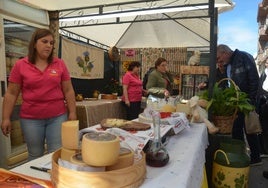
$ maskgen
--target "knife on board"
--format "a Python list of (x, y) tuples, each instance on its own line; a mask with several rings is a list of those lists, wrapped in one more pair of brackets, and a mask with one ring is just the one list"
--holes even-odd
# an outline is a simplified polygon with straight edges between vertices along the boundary
[(51, 172), (51, 169), (42, 167), (30, 166), (30, 168), (36, 170), (49, 173)]

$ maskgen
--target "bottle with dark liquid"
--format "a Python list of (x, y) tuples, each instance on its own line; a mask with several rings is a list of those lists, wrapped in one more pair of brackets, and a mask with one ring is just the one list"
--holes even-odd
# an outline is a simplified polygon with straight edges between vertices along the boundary
[(153, 115), (154, 136), (154, 138), (146, 152), (146, 161), (147, 165), (155, 167), (161, 167), (166, 165), (169, 161), (169, 156), (167, 151), (163, 145), (161, 141), (160, 132), (160, 117), (159, 113)]

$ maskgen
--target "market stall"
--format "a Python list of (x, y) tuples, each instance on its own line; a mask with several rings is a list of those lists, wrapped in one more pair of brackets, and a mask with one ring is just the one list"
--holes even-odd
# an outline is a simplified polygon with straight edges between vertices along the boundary
[[(204, 176), (203, 172), (203, 168), (205, 163), (205, 150), (208, 144), (208, 138), (207, 129), (204, 124), (191, 124), (189, 128), (187, 128), (178, 134), (169, 137), (166, 147), (169, 153), (170, 157), (170, 161), (166, 166), (158, 168), (146, 166), (147, 173), (144, 181), (140, 187), (144, 188), (159, 187), (177, 188), (200, 187), (202, 186)], [(46, 172), (38, 171), (30, 168), (30, 166), (45, 167), (51, 168), (51, 158), (52, 154), (48, 154), (40, 158), (24, 164), (13, 169), (11, 171), (47, 180), (50, 180), (50, 174)]]
[[(229, 10), (233, 7), (233, 3), (228, 0), (219, 0), (211, 1), (207, 0), (189, 1), (175, 1), (171, 0), (163, 1), (140, 1), (108, 0), (104, 2), (88, 0), (76, 2), (75, 5), (72, 0), (46, 1), (39, 0), (19, 1), (7, 0), (9, 1), (1, 1), (1, 18), (0, 23), (10, 23), (5, 20), (12, 20), (12, 24), (0, 24), (6, 28), (1, 27), (0, 36), (0, 52), (2, 56), (1, 62), (5, 64), (1, 70), (2, 97), (6, 86), (6, 76), (10, 67), (9, 58), (5, 59), (6, 55), (4, 29), (10, 28), (9, 33), (13, 37), (29, 37), (33, 31), (25, 33), (21, 31), (29, 31), (25, 25), (29, 25), (35, 28), (46, 27), (54, 31), (56, 36), (58, 36), (57, 30), (60, 29), (60, 34), (79, 42), (105, 50), (107, 50), (112, 46), (116, 46), (119, 50), (123, 48), (122, 52), (128, 49), (139, 48), (139, 50), (145, 48), (153, 48), (158, 51), (161, 55), (173, 48), (185, 48), (190, 51), (196, 48), (203, 50), (208, 51), (213, 49), (217, 27), (216, 26), (215, 17), (218, 13)], [(18, 151), (10, 146), (10, 140), (1, 135), (1, 142), (0, 146), (1, 152), (0, 165), (7, 167), (5, 163), (6, 159), (17, 155)], [(95, 80), (86, 83), (84, 79), (73, 80), (75, 90), (78, 91), (84, 88), (99, 89), (94, 87), (98, 87), (103, 88), (105, 84), (104, 79)], [(119, 81), (119, 63), (109, 60), (106, 53), (104, 56), (104, 68), (103, 72), (106, 76), (108, 71), (110, 77), (116, 77)], [(145, 67), (149, 67), (156, 58), (152, 50), (143, 61), (140, 55), (148, 50), (144, 50), (136, 55)], [(168, 53), (169, 60), (174, 62), (175, 71), (177, 71), (178, 64), (186, 62), (185, 53), (183, 61), (179, 60), (170, 53)], [(97, 16), (108, 15), (112, 12), (120, 14), (116, 17), (91, 19), (93, 15)], [(138, 13), (142, 11), (151, 11), (156, 10), (161, 12), (142, 15)], [(125, 17), (122, 15), (128, 12), (135, 12), (135, 15)], [(211, 50), (208, 63), (215, 59)], [(90, 97), (91, 90), (85, 93)], [(71, 17), (73, 21), (65, 21)], [(23, 153), (27, 149), (23, 146)], [(112, 68), (110, 72), (105, 69)], [(219, 12), (214, 12), (216, 7)], [(86, 18), (86, 20), (80, 20), (80, 18)], [(58, 45), (54, 47), (58, 50)], [(72, 63), (77, 63), (74, 59)], [(213, 72), (212, 68), (209, 72)]]

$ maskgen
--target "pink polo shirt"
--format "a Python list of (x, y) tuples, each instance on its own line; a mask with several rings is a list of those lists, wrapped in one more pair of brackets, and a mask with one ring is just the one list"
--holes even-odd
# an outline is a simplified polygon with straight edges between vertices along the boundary
[(61, 83), (64, 81), (70, 80), (70, 75), (62, 59), (54, 58), (52, 63), (48, 65), (46, 69), (42, 72), (29, 62), (27, 56), (25, 58), (18, 60), (12, 69), (9, 79), (10, 82), (16, 83), (21, 85), (22, 97), (23, 101), (20, 112), (20, 118), (37, 119), (41, 119), (55, 117), (64, 114), (66, 111), (64, 100), (64, 96)]
[[(136, 102), (141, 101), (142, 97), (142, 82), (138, 76), (129, 71), (128, 72), (127, 71), (123, 77), (122, 81), (123, 85), (128, 85), (127, 94), (128, 92), (128, 97), (130, 102)], [(125, 101), (125, 97), (123, 96), (122, 95), (122, 100)]]

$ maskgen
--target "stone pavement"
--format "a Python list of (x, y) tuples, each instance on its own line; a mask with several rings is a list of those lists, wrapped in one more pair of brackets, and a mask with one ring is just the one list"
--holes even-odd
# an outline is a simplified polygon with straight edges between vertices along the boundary
[(264, 170), (268, 171), (268, 158), (263, 158), (262, 160), (263, 164), (259, 166), (256, 166), (250, 167), (249, 178), (249, 184), (248, 188), (268, 188), (268, 179), (264, 178), (262, 174), (262, 173)]

